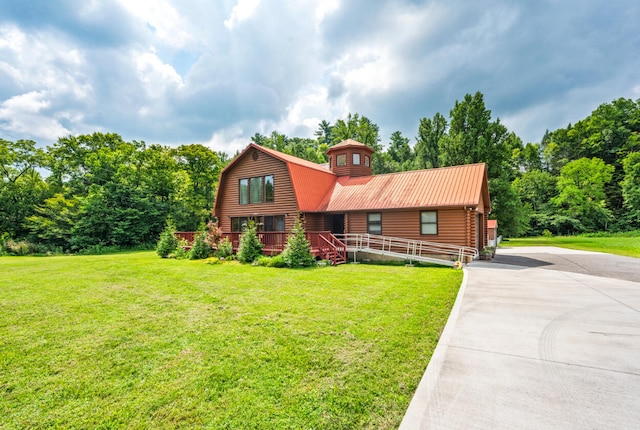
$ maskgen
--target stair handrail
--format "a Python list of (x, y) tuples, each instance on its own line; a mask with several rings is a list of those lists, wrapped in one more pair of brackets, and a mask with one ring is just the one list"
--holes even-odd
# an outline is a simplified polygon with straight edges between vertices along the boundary
[[(346, 244), (341, 241), (335, 236), (331, 233), (328, 233), (329, 239), (323, 235), (319, 235), (320, 238), (329, 245), (333, 252), (333, 264), (336, 265), (337, 263), (337, 254), (339, 253), (343, 261), (346, 261)], [(336, 245), (336, 241), (340, 245), (340, 246)]]
[(462, 261), (466, 257), (473, 259), (478, 258), (478, 250), (472, 247), (410, 239), (379, 235), (355, 233), (348, 233), (341, 235), (348, 248), (352, 247), (358, 250), (375, 249), (383, 252), (398, 252), (391, 249), (404, 249), (405, 253), (408, 257), (415, 256), (420, 257), (426, 254), (434, 254), (447, 255)]

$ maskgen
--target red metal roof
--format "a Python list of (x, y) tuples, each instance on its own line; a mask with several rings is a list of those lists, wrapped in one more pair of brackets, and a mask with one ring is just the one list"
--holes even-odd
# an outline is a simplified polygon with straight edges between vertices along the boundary
[[(344, 211), (413, 208), (447, 207), (462, 206), (477, 206), (480, 202), (480, 197), (483, 191), (483, 181), (486, 181), (485, 163), (424, 170), (403, 172), (354, 178), (346, 177), (339, 177), (330, 196), (324, 199), (318, 211), (340, 212)], [(488, 199), (488, 194), (484, 197)]]
[(497, 227), (497, 220), (494, 220), (491, 219), (487, 220), (487, 228), (490, 229), (496, 229)]

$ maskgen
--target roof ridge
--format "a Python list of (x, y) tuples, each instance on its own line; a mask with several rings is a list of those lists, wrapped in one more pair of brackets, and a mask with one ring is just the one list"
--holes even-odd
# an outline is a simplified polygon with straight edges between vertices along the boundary
[(258, 149), (268, 153), (278, 158), (287, 163), (291, 163), (310, 168), (333, 175), (335, 175), (332, 171), (320, 164), (289, 154), (256, 144), (255, 142), (251, 142), (249, 146), (253, 146)]

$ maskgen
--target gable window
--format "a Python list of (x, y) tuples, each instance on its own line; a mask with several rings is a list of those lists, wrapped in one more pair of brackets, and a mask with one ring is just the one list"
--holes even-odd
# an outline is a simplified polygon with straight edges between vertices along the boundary
[(244, 178), (239, 180), (239, 203), (242, 205), (247, 204), (270, 203), (274, 202), (274, 175), (268, 175), (263, 177), (262, 176), (250, 178)]
[(264, 177), (264, 186), (265, 202), (273, 202), (274, 200), (274, 179), (273, 175), (269, 175)]
[(382, 224), (381, 213), (367, 213), (367, 230), (369, 234), (373, 234), (380, 235), (382, 234)]
[(370, 160), (369, 156), (365, 155), (364, 157), (365, 165), (366, 167), (370, 167)]
[(360, 165), (360, 154), (358, 153), (353, 153), (352, 156), (352, 164), (355, 165)]
[(262, 177), (254, 177), (250, 179), (250, 203), (262, 203)]
[(239, 203), (242, 204), (248, 204), (249, 200), (249, 180), (247, 179), (240, 179), (239, 184)]
[(339, 166), (346, 166), (347, 162), (347, 155), (345, 154), (338, 154), (336, 158), (336, 165)]
[(437, 211), (422, 211), (420, 214), (420, 226), (421, 234), (426, 235), (438, 235), (438, 220)]

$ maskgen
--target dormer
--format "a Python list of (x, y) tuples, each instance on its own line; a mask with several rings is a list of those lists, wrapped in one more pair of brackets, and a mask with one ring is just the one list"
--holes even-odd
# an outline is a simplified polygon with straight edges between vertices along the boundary
[(331, 147), (326, 151), (329, 158), (329, 164), (330, 170), (338, 176), (346, 176), (355, 177), (372, 175), (372, 159), (373, 149), (363, 144), (351, 139), (347, 139)]

